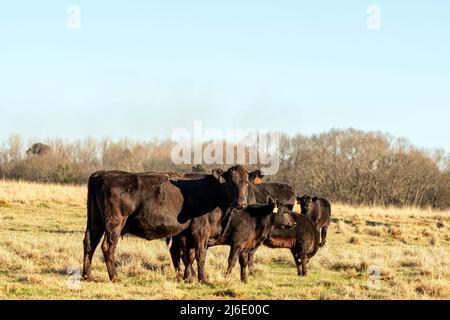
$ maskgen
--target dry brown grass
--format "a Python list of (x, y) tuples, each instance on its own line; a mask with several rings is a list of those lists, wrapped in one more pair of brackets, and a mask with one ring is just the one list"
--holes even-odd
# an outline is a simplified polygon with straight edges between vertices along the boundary
[[(240, 284), (237, 267), (231, 279), (223, 278), (229, 252), (227, 247), (212, 248), (208, 254), (207, 269), (213, 287), (197, 284), (187, 284), (177, 281), (171, 266), (169, 253), (164, 241), (147, 241), (127, 236), (120, 241), (117, 253), (118, 272), (122, 282), (118, 284), (109, 283), (105, 266), (100, 252), (95, 253), (93, 274), (95, 282), (89, 283), (82, 282), (80, 290), (73, 290), (68, 287), (68, 267), (81, 268), (83, 239), (86, 217), (85, 207), (86, 186), (74, 186), (44, 185), (22, 182), (0, 181), (0, 299), (382, 299), (450, 299), (450, 211), (443, 212), (413, 208), (352, 207), (340, 204), (333, 204), (333, 218), (338, 219), (330, 225), (328, 242), (309, 263), (310, 274), (307, 278), (297, 277), (294, 262), (288, 250), (275, 250), (262, 247), (256, 254), (256, 266), (248, 284)], [(379, 271), (379, 288), (368, 287), (369, 269)]]
[(14, 205), (42, 206), (42, 207), (61, 204), (68, 205), (78, 206), (86, 201), (87, 192), (87, 188), (83, 186), (60, 185), (56, 184), (44, 184), (22, 181), (16, 181), (0, 180), (0, 207), (6, 207)]

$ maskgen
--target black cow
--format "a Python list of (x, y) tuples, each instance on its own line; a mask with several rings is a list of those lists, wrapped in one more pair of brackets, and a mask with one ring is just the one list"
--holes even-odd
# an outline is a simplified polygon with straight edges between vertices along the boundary
[(243, 210), (234, 209), (231, 213), (231, 219), (226, 231), (221, 237), (221, 242), (215, 242), (214, 245), (228, 245), (231, 247), (228, 261), (228, 266), (226, 274), (227, 278), (230, 275), (239, 257), (241, 272), (241, 280), (247, 283), (247, 268), (249, 260), (249, 253), (254, 252), (260, 247), (265, 240), (271, 236), (272, 231), (276, 227), (282, 229), (291, 229), (295, 227), (295, 223), (291, 216), (282, 211), (278, 211), (274, 212), (275, 204), (269, 204), (267, 205), (251, 205)]
[[(260, 170), (255, 170), (249, 174), (250, 183), (249, 196), (249, 203), (256, 203), (261, 204), (276, 203), (280, 206), (288, 209), (292, 211), (295, 205), (296, 197), (295, 189), (291, 186), (285, 183), (271, 182), (262, 182), (263, 175)], [(251, 273), (254, 265), (254, 256), (255, 252), (249, 252), (249, 268)]]
[[(288, 210), (285, 210), (292, 218), (295, 221), (296, 225), (295, 229), (291, 230), (276, 228), (273, 229), (269, 238), (264, 243), (265, 246), (272, 248), (289, 248), (291, 251), (297, 266), (298, 275), (307, 276), (307, 263), (317, 252), (319, 248), (320, 236), (313, 222), (308, 217)], [(285, 209), (280, 208), (281, 211)]]
[(329, 201), (323, 198), (313, 197), (305, 195), (297, 198), (298, 203), (301, 207), (301, 214), (305, 215), (311, 219), (315, 223), (316, 227), (321, 234), (321, 241), (320, 246), (323, 247), (326, 243), (327, 232), (331, 219), (331, 205)]
[(195, 252), (195, 248), (198, 246), (204, 246), (205, 242), (210, 245), (214, 239), (218, 239), (226, 228), (224, 225), (229, 225), (232, 216), (228, 213), (217, 207), (215, 210), (208, 214), (193, 219), (189, 228), (184, 232), (170, 239), (166, 239), (168, 246), (171, 240), (170, 252), (175, 271), (178, 277), (182, 276), (180, 261), (181, 258), (185, 267), (183, 279), (188, 282), (192, 281), (192, 276), (196, 274), (193, 267), (193, 263), (196, 259), (199, 270), (199, 278), (204, 283), (208, 283), (207, 277), (202, 276), (201, 271)]
[[(168, 245), (172, 242), (170, 249), (171, 258), (176, 272), (179, 277), (181, 276), (180, 259), (182, 258), (185, 266), (190, 266), (189, 269), (185, 269), (184, 276), (184, 280), (190, 282), (195, 274), (193, 266), (194, 260), (197, 260), (199, 281), (205, 283), (209, 283), (206, 277), (204, 268), (206, 261), (199, 258), (195, 253), (206, 247), (206, 243), (210, 237), (218, 237), (224, 228), (222, 225), (228, 223), (229, 219), (228, 214), (219, 207), (208, 214), (193, 218), (189, 227), (186, 231), (172, 238), (166, 239)], [(198, 179), (207, 174), (195, 173), (188, 173), (186, 174), (178, 174), (177, 178), (183, 180)], [(223, 174), (222, 169), (213, 169), (213, 175), (218, 176)]]
[[(194, 250), (194, 246), (203, 244), (205, 239), (209, 238), (208, 243), (211, 247), (226, 240), (221, 236), (227, 230), (231, 215), (226, 215), (219, 207), (211, 214), (193, 219), (190, 229), (187, 233), (195, 237), (190, 240), (186, 238), (186, 234), (181, 234), (173, 238), (170, 250), (173, 263), (176, 273), (181, 276), (180, 261), (182, 257), (185, 267), (184, 279), (189, 282), (193, 273)], [(249, 184), (248, 201), (249, 204), (267, 204), (276, 203), (292, 210), (295, 204), (296, 195), (294, 190), (289, 184), (272, 182), (262, 183), (261, 180), (264, 177), (259, 169), (249, 173), (250, 186)], [(254, 252), (249, 252), (249, 266), (253, 267)], [(182, 176), (189, 179), (190, 174)]]
[(295, 205), (296, 201), (296, 194), (294, 188), (288, 184), (284, 183), (272, 182), (262, 182), (263, 175), (260, 170), (255, 170), (249, 174), (249, 179), (251, 183), (250, 187), (253, 191), (255, 203), (261, 204), (276, 203), (280, 205), (289, 208), (291, 211)]
[[(114, 254), (120, 235), (131, 234), (150, 240), (176, 236), (189, 228), (192, 219), (212, 212), (218, 207), (227, 212), (229, 207), (243, 208), (247, 207), (248, 181), (248, 172), (241, 166), (234, 166), (220, 176), (208, 175), (201, 179), (189, 180), (171, 180), (168, 174), (156, 173), (129, 173), (121, 171), (96, 172), (90, 177), (88, 187), (88, 217), (86, 233), (84, 243), (84, 263), (83, 278), (88, 280), (91, 276), (91, 267), (93, 254), (101, 238), (105, 233), (102, 249), (110, 279), (114, 282), (118, 280), (117, 274), (114, 264)], [(206, 243), (204, 247), (198, 247), (197, 258), (201, 261), (205, 261), (206, 249)]]

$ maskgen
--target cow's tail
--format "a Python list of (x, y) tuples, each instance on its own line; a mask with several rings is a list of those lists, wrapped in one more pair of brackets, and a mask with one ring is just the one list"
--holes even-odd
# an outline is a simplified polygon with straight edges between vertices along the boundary
[(86, 231), (85, 246), (87, 250), (91, 251), (91, 233), (94, 232), (95, 227), (94, 224), (99, 222), (103, 220), (102, 216), (97, 203), (95, 189), (95, 179), (103, 172), (97, 172), (90, 176), (88, 183), (87, 206), (87, 224)]

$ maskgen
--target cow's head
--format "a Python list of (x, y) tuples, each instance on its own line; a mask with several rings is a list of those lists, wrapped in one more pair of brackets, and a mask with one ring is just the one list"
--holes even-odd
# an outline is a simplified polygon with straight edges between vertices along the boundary
[(257, 185), (261, 184), (262, 183), (262, 179), (264, 176), (261, 171), (262, 170), (256, 170), (250, 173), (249, 174), (249, 181), (254, 184)]
[(312, 211), (314, 204), (315, 201), (317, 201), (317, 197), (314, 197), (314, 198), (306, 194), (301, 197), (297, 197), (297, 202), (301, 207), (301, 213), (308, 216), (308, 214)]
[(262, 217), (266, 216), (271, 215), (272, 226), (276, 228), (283, 229), (290, 229), (295, 228), (296, 224), (290, 213), (287, 209), (282, 207), (278, 207), (274, 204), (267, 204), (265, 205), (250, 205), (246, 210), (250, 215), (255, 216)]
[(282, 206), (279, 206), (275, 208), (273, 212), (274, 216), (273, 223), (274, 223), (274, 227), (281, 229), (290, 229), (295, 228), (296, 224), (290, 212), (286, 207)]
[(240, 165), (232, 167), (225, 172), (215, 171), (214, 170), (213, 174), (222, 184), (226, 184), (227, 186), (225, 189), (227, 190), (227, 194), (230, 200), (233, 207), (239, 209), (244, 209), (247, 207), (248, 203), (249, 174), (245, 168)]

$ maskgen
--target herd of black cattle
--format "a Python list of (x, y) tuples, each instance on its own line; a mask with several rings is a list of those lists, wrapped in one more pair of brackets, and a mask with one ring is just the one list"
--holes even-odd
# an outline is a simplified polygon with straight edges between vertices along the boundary
[[(113, 283), (118, 280), (115, 264), (115, 251), (119, 238), (127, 233), (150, 240), (167, 239), (167, 243), (171, 245), (170, 252), (177, 275), (182, 276), (180, 262), (184, 264), (184, 280), (191, 282), (195, 273), (193, 266), (194, 260), (197, 261), (199, 282), (208, 283), (205, 271), (206, 254), (209, 247), (219, 245), (227, 245), (231, 247), (228, 263), (227, 276), (230, 274), (238, 259), (241, 267), (241, 280), (247, 282), (247, 269), (252, 267), (256, 250), (262, 245), (272, 248), (287, 248), (291, 250), (300, 276), (307, 274), (307, 263), (325, 243), (331, 216), (330, 203), (325, 199), (307, 196), (298, 197), (292, 187), (286, 183), (262, 182), (262, 172), (258, 170), (249, 173), (243, 166), (238, 165), (230, 168), (225, 172), (219, 169), (213, 170), (212, 174), (160, 172), (131, 173), (120, 171), (98, 171), (91, 176), (88, 183), (87, 226), (84, 242), (84, 257), (83, 278), (88, 281), (91, 277), (92, 257), (103, 235), (104, 239), (101, 246), (110, 279)], [(292, 211), (297, 201), (301, 206), (301, 214)]]

